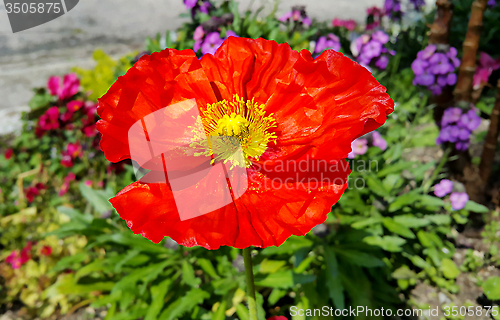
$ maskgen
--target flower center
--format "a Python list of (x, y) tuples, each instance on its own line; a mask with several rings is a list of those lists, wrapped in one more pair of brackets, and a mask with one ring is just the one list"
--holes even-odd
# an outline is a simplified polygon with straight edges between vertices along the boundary
[[(270, 141), (275, 141), (277, 135), (269, 130), (278, 126), (272, 114), (266, 115), (264, 109), (264, 104), (258, 104), (253, 100), (245, 100), (234, 94), (232, 101), (223, 100), (212, 104), (208, 104), (206, 110), (202, 110), (202, 123), (209, 139), (208, 145), (208, 149), (209, 154), (214, 156), (214, 160), (231, 161), (233, 165), (243, 167), (249, 167), (251, 164), (251, 159), (259, 159), (261, 155), (265, 152)], [(241, 156), (240, 147), (244, 157)], [(201, 154), (208, 154), (205, 151)]]

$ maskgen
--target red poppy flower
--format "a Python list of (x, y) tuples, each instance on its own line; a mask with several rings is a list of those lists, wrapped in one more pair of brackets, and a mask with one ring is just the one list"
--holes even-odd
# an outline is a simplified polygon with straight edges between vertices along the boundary
[[(242, 169), (249, 181), (245, 192), (235, 197), (236, 188), (230, 188), (232, 201), (223, 207), (190, 219), (181, 219), (171, 181), (163, 182), (135, 182), (121, 191), (110, 201), (134, 233), (140, 234), (158, 244), (167, 235), (183, 246), (202, 246), (209, 249), (216, 249), (223, 245), (232, 246), (237, 248), (279, 246), (291, 235), (303, 235), (322, 222), (345, 190), (350, 169), (345, 159), (351, 150), (351, 141), (381, 126), (393, 109), (393, 103), (386, 91), (367, 70), (340, 53), (328, 49), (314, 60), (309, 51), (294, 52), (288, 45), (266, 40), (229, 37), (213, 55), (206, 54), (199, 60), (192, 50), (179, 51), (170, 49), (144, 56), (123, 76), (119, 79), (99, 101), (98, 113), (102, 120), (97, 123), (97, 128), (102, 134), (100, 145), (109, 161), (116, 162), (132, 157), (128, 134), (131, 127), (156, 111), (165, 109), (179, 119), (185, 115), (169, 111), (167, 106), (184, 101), (195, 101), (207, 136), (229, 136), (239, 141), (245, 161), (236, 162), (222, 154), (222, 160)], [(217, 190), (197, 192), (207, 186), (196, 184), (189, 198), (193, 206), (210, 205)], [(168, 132), (175, 136), (170, 142), (184, 141), (196, 134), (187, 129), (170, 127), (158, 122), (154, 128), (155, 132)], [(177, 163), (168, 176), (185, 177), (201, 162), (193, 156)], [(296, 169), (297, 162), (308, 169)], [(321, 163), (330, 167), (317, 170)], [(217, 157), (211, 148), (210, 156)]]

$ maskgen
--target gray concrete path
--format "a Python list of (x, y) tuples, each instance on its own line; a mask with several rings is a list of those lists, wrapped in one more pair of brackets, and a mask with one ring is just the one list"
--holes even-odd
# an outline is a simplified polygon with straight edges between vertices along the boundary
[[(99, 47), (109, 54), (119, 56), (134, 50), (140, 50), (144, 45), (145, 38), (169, 29), (174, 30), (187, 20), (178, 15), (186, 12), (182, 0), (80, 0), (79, 4), (65, 15), (40, 26), (14, 34), (11, 30), (2, 0), (0, 7), (0, 122), (7, 123), (12, 122), (4, 120), (10, 115), (15, 118), (19, 111), (24, 109), (32, 95), (31, 88), (44, 85), (49, 76), (68, 72), (72, 66), (92, 67), (91, 52)], [(306, 5), (307, 11), (312, 18), (329, 21), (335, 17), (360, 20), (364, 20), (366, 8), (373, 5), (381, 6), (384, 0), (281, 0), (278, 14), (284, 13), (293, 5), (299, 4)], [(244, 11), (250, 4), (253, 9), (263, 5), (269, 10), (273, 7), (274, 0), (240, 0), (240, 12)], [(0, 125), (0, 133), (12, 130), (6, 125)]]

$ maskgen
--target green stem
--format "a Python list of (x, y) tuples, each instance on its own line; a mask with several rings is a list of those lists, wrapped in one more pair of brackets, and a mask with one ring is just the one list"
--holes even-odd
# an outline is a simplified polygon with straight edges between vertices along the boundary
[(247, 294), (249, 313), (249, 320), (258, 320), (257, 313), (256, 299), (255, 292), (252, 260), (251, 253), (251, 248), (249, 247), (242, 250), (244, 261), (245, 270), (247, 287)]

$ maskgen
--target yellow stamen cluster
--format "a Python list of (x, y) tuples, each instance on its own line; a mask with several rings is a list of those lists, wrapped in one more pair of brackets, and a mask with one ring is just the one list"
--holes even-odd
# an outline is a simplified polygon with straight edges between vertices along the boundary
[[(265, 152), (270, 141), (275, 141), (276, 137), (275, 133), (268, 131), (272, 128), (277, 127), (276, 122), (271, 114), (266, 117), (263, 104), (258, 104), (253, 100), (245, 100), (234, 94), (232, 101), (223, 100), (215, 103), (207, 105), (206, 109), (202, 111), (202, 123), (209, 140), (208, 142), (210, 155), (214, 155), (215, 160), (231, 161), (233, 165), (237, 165), (243, 167), (247, 167), (251, 165), (251, 159), (258, 159)], [(238, 159), (238, 150), (240, 147), (244, 155), (244, 159)]]

